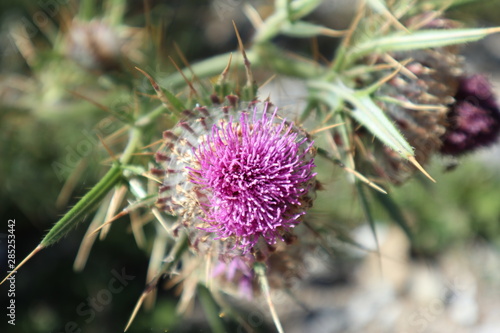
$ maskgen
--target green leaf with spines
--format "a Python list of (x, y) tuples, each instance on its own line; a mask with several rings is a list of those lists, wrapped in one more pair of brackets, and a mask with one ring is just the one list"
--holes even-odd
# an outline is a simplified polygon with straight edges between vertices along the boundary
[(379, 193), (375, 192), (374, 194), (375, 198), (382, 206), (396, 224), (398, 224), (405, 233), (413, 244), (413, 234), (411, 229), (409, 225), (400, 208), (390, 195), (386, 195)]
[(353, 45), (348, 52), (347, 57), (351, 63), (364, 56), (371, 54), (380, 54), (388, 52), (405, 51), (433, 48), (466, 43), (476, 41), (494, 33), (500, 32), (500, 28), (484, 28), (480, 29), (472, 29), (420, 30), (412, 33), (400, 32), (394, 33), (377, 38), (372, 38), (366, 41)]
[(52, 245), (62, 238), (89, 214), (93, 212), (93, 211), (110, 190), (119, 182), (122, 176), (122, 170), (120, 164), (114, 164), (102, 179), (74, 206), (53, 226), (40, 243), (40, 246), (45, 247)]
[(372, 210), (370, 204), (370, 202), (367, 197), (363, 187), (361, 183), (358, 181), (356, 181), (356, 187), (362, 209), (366, 219), (367, 219), (374, 238), (376, 244), (377, 252), (380, 252), (379, 248), (379, 244), (376, 230), (375, 221), (373, 217)]
[(345, 86), (342, 82), (331, 83), (325, 82), (317, 82), (311, 81), (308, 85), (311, 89), (316, 90), (316, 96), (332, 107), (337, 107), (337, 105), (330, 105), (335, 96), (351, 104), (352, 106), (352, 111), (349, 115), (366, 128), (376, 137), (382, 142), (399, 154), (403, 158), (407, 159), (414, 156), (413, 148), (411, 146), (380, 107), (376, 105), (368, 93), (362, 90), (354, 90)]
[(162, 91), (167, 99), (171, 104), (175, 110), (171, 110), (175, 112), (173, 113), (179, 114), (186, 109), (185, 105), (172, 93), (168, 90), (167, 89), (163, 89), (163, 91)]

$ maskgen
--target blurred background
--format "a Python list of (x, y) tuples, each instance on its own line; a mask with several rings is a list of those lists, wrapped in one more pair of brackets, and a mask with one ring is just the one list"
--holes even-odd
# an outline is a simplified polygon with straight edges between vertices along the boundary
[[(42, 0), (37, 2), (4, 0), (0, 4), (0, 156), (1, 275), (5, 274), (7, 221), (15, 218), (16, 258), (17, 263), (36, 246), (53, 223), (102, 176), (108, 155), (96, 137), (110, 135), (119, 129), (96, 101), (119, 112), (133, 108), (131, 88), (141, 91), (141, 81), (133, 70), (134, 65), (155, 72), (160, 79), (175, 70), (168, 60), (169, 55), (181, 64), (178, 48), (190, 63), (238, 48), (231, 20), (235, 21), (244, 41), (251, 41), (253, 29), (242, 9), (244, 0), (182, 1), (80, 1)], [(281, 296), (275, 301), (286, 332), (498, 332), (500, 304), (500, 149), (499, 145), (459, 159), (435, 159), (428, 170), (439, 182), (431, 185), (418, 177), (391, 192), (411, 226), (412, 240), (386, 216), (382, 208), (376, 211), (379, 254), (356, 197), (341, 171), (320, 165), (318, 170), (326, 187), (339, 194), (336, 200), (319, 195), (311, 215), (313, 219), (324, 219), (348, 230), (360, 246), (339, 243), (340, 252), (335, 257), (312, 254), (301, 282), (294, 289), (295, 296)], [(122, 331), (144, 287), (151, 245), (137, 246), (127, 223), (115, 223), (105, 240), (96, 242), (83, 272), (74, 272), (73, 263), (86, 228), (81, 226), (56, 245), (40, 253), (16, 275), (16, 327), (8, 326), (6, 317), (2, 312), (0, 323), (1, 332), (115, 332)], [(139, 313), (129, 332), (210, 332), (198, 305), (187, 318), (181, 318), (174, 312), (179, 297), (175, 290), (160, 288), (154, 311)], [(463, 47), (469, 73), (485, 73), (500, 93), (500, 36), (495, 35)], [(475, 27), (499, 26), (500, 0), (469, 1), (449, 12), (449, 16)], [(310, 15), (310, 20), (338, 30), (347, 26), (355, 10), (351, 1), (332, 0)], [(276, 103), (286, 105), (303, 103), (306, 93), (299, 81), (278, 77), (262, 91), (262, 96), (272, 95)], [(308, 53), (310, 41), (279, 37), (275, 43), (298, 52)], [(102, 290), (108, 290), (110, 281), (125, 272), (128, 277), (122, 289), (107, 300)], [(327, 58), (332, 56), (337, 44), (334, 38), (318, 38), (319, 50)], [(255, 316), (255, 332), (274, 332), (273, 325), (265, 323), (266, 313)], [(272, 11), (272, 1), (252, 1), (253, 5), (263, 17)], [(0, 286), (0, 298), (7, 301), (8, 284)], [(98, 297), (107, 304), (96, 308), (91, 305)], [(154, 234), (154, 225), (145, 227), (146, 237)], [(147, 32), (148, 27), (155, 27), (153, 35)]]

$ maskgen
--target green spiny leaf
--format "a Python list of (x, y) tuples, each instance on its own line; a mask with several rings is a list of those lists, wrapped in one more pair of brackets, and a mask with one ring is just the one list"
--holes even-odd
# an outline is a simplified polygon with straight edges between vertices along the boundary
[(382, 142), (398, 153), (402, 157), (407, 159), (414, 156), (413, 149), (387, 116), (384, 111), (380, 109), (366, 92), (353, 90), (347, 87), (340, 82), (335, 84), (324, 82), (310, 82), (309, 85), (311, 88), (320, 90), (317, 96), (332, 107), (336, 107), (336, 105), (330, 105), (335, 95), (348, 102), (353, 105), (351, 116), (364, 126)]
[(355, 103), (353, 103), (355, 107), (352, 113), (353, 118), (363, 125), (380, 140), (403, 157), (407, 158), (414, 155), (413, 149), (398, 130), (389, 119), (383, 110), (380, 109), (373, 101), (370, 96), (362, 95), (354, 99)]
[(375, 192), (374, 195), (376, 199), (382, 206), (386, 210), (389, 215), (402, 229), (410, 240), (413, 241), (413, 235), (411, 229), (402, 212), (400, 208), (392, 198), (390, 195), (383, 195), (379, 193)]
[(177, 110), (177, 113), (180, 113), (186, 109), (186, 108), (182, 102), (172, 93), (166, 89), (164, 89), (163, 92), (165, 95), (167, 99), (175, 109), (176, 112)]
[(105, 196), (119, 181), (122, 175), (122, 170), (120, 164), (115, 164), (99, 182), (73, 207), (54, 225), (40, 243), (40, 246), (45, 247), (52, 245), (61, 239), (87, 215), (91, 213)]
[(366, 218), (367, 219), (371, 229), (375, 242), (376, 242), (377, 252), (380, 252), (378, 239), (376, 231), (375, 221), (373, 217), (371, 208), (370, 203), (367, 197), (363, 187), (359, 181), (357, 181), (356, 184), (357, 191), (363, 211)]
[(404, 51), (446, 46), (476, 41), (494, 33), (500, 32), (500, 28), (469, 29), (432, 30), (421, 30), (410, 34), (400, 32), (367, 41), (353, 46), (348, 57), (352, 61), (366, 55), (376, 53), (381, 53), (399, 51)]

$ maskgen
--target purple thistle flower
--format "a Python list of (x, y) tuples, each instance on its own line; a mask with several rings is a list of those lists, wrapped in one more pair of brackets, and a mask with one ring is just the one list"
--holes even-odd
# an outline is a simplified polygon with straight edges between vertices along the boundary
[(168, 131), (163, 135), (166, 139), (166, 147), (170, 147), (171, 153), (159, 151), (156, 160), (164, 161), (165, 173), (164, 185), (160, 190), (159, 204), (181, 218), (184, 225), (189, 227), (194, 224), (198, 229), (214, 235), (213, 240), (229, 241), (234, 247), (246, 252), (254, 247), (261, 238), (268, 244), (273, 244), (297, 224), (311, 204), (310, 191), (314, 187), (313, 159), (315, 151), (307, 134), (292, 123), (278, 117), (276, 108), (271, 114), (269, 103), (252, 103), (247, 110), (240, 110), (231, 115), (229, 107), (224, 107), (214, 116), (205, 108), (197, 108), (202, 117), (190, 122), (181, 122), (178, 127), (182, 127), (180, 136)]
[(447, 116), (449, 122), (446, 132), (443, 136), (443, 144), (440, 151), (445, 154), (458, 155), (483, 147), (493, 144), (497, 139), (500, 133), (500, 111), (497, 104), (490, 84), (484, 76), (480, 75), (473, 75), (473, 76), (461, 78), (458, 90), (455, 97), (456, 101)]

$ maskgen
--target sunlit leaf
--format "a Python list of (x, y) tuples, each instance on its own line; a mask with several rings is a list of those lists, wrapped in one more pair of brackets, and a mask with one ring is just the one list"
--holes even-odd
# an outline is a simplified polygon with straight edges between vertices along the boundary
[(349, 56), (355, 59), (369, 54), (399, 51), (404, 51), (428, 48), (436, 47), (440, 47), (476, 41), (496, 32), (500, 32), (500, 28), (486, 28), (482, 29), (461, 29), (439, 30), (420, 30), (411, 34), (400, 32), (378, 38), (372, 39), (354, 46), (350, 52)]

